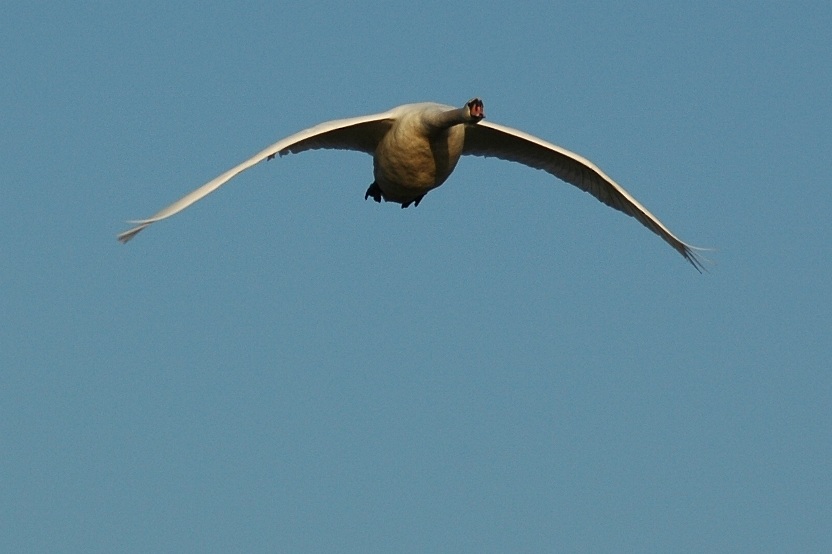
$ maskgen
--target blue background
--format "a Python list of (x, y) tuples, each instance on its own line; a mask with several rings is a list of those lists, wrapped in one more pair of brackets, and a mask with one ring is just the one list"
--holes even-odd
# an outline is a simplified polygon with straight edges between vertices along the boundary
[[(832, 550), (832, 295), (830, 289), (832, 6), (827, 2), (386, 3), (153, 2), (4, 3), (0, 15), (0, 255), (0, 550), (7, 552), (819, 552)], [(475, 95), (484, 98), (488, 120), (524, 130), (586, 156), (615, 178), (685, 241), (714, 249), (709, 273), (700, 275), (672, 249), (634, 221), (542, 172), (496, 160), (464, 158), (449, 181), (412, 210), (362, 199), (373, 172), (369, 156), (318, 150), (255, 166), (209, 198), (122, 246), (114, 239), (130, 219), (145, 217), (283, 136), (326, 120), (378, 112), (402, 103), (429, 100), (458, 105)]]

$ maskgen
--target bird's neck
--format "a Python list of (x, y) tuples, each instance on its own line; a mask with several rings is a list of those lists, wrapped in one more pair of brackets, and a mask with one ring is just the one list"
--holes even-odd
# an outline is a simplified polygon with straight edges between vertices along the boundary
[(434, 113), (427, 121), (428, 125), (434, 130), (438, 131), (447, 129), (455, 125), (466, 123), (468, 120), (468, 115), (464, 107), (445, 111), (439, 111)]

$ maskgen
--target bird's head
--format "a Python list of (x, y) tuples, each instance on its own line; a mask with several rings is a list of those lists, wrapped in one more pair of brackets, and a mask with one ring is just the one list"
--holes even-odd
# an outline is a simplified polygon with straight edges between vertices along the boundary
[(469, 117), (473, 123), (477, 123), (485, 117), (484, 110), (484, 105), (481, 99), (477, 98), (473, 98), (466, 103), (466, 107), (468, 112)]

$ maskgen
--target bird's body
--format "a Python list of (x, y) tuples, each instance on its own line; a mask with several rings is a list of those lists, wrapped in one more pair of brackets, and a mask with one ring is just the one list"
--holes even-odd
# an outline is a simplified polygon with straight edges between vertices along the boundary
[(374, 153), (374, 176), (385, 200), (399, 203), (406, 206), (422, 197), (428, 192), (444, 183), (454, 169), (462, 154), (465, 136), (464, 124), (457, 124), (450, 127), (432, 127), (429, 123), (431, 117), (454, 109), (437, 104), (414, 105), (396, 120), (380, 142)]
[(543, 170), (591, 194), (604, 203), (635, 218), (671, 245), (699, 270), (702, 266), (694, 248), (678, 239), (654, 216), (619, 185), (585, 158), (518, 130), (483, 121), (483, 102), (475, 97), (460, 108), (434, 103), (406, 104), (379, 114), (326, 122), (283, 139), (222, 174), (146, 220), (136, 221), (137, 226), (119, 235), (119, 240), (125, 243), (150, 224), (174, 215), (215, 190), (239, 173), (261, 161), (288, 154), (314, 149), (342, 149), (360, 151), (372, 155), (374, 160), (374, 180), (364, 197), (398, 203), (404, 208), (417, 205), (429, 191), (443, 184), (453, 171), (462, 155), (495, 157)]

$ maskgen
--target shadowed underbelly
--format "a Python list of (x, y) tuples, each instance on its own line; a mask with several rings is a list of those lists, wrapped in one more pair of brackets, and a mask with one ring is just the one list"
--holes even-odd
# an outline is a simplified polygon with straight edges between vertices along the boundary
[(444, 182), (453, 170), (461, 154), (461, 149), (450, 148), (447, 138), (431, 143), (425, 140), (415, 146), (411, 141), (405, 148), (393, 141), (381, 142), (374, 157), (374, 174), (376, 182), (381, 189), (386, 200), (396, 202), (405, 203), (413, 201)]

